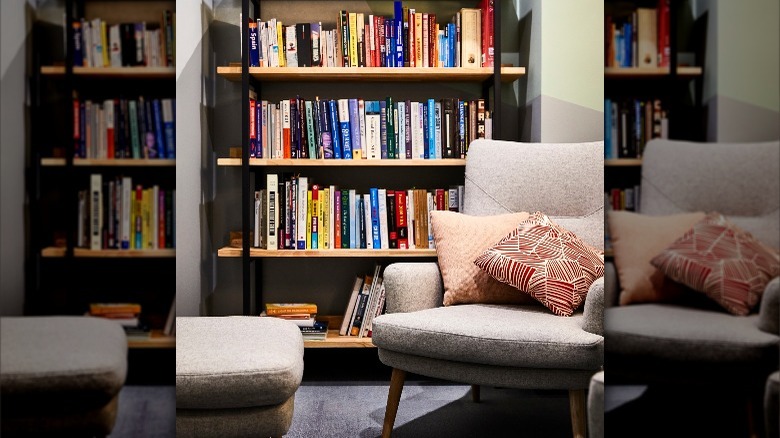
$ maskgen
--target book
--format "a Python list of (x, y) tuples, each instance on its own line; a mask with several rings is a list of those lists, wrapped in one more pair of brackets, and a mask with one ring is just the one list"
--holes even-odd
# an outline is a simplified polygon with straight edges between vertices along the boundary
[(101, 302), (97, 303), (89, 303), (89, 314), (95, 316), (127, 315), (137, 315), (141, 313), (141, 304), (129, 302), (119, 302), (115, 303), (107, 302)]
[(341, 326), (340, 327), (339, 334), (342, 336), (347, 336), (351, 316), (353, 313), (356, 303), (358, 297), (362, 289), (363, 285), (364, 278), (358, 275), (355, 279), (350, 297), (347, 304)]
[(461, 22), (461, 67), (468, 68), (480, 68), (482, 59), (481, 52), (481, 38), (482, 32), (481, 27), (482, 21), (481, 14), (481, 10), (477, 8), (463, 8), (460, 10)]
[(269, 173), (266, 177), (266, 196), (267, 196), (265, 204), (267, 210), (265, 232), (266, 230), (266, 249), (271, 250), (276, 250), (278, 246), (277, 232), (279, 221), (278, 186), (278, 175)]
[(342, 154), (342, 158), (347, 159), (352, 159), (351, 131), (350, 124), (349, 99), (338, 99), (338, 112), (340, 131)]
[(323, 341), (327, 339), (327, 335), (329, 327), (329, 321), (315, 321), (311, 327), (300, 327), (303, 340), (306, 341)]
[(91, 174), (89, 205), (90, 205), (90, 250), (98, 250), (102, 249), (103, 208), (102, 196), (103, 197), (102, 174)]
[(265, 313), (269, 316), (275, 316), (289, 314), (299, 314), (303, 313), (310, 314), (317, 314), (317, 305), (313, 303), (265, 303)]

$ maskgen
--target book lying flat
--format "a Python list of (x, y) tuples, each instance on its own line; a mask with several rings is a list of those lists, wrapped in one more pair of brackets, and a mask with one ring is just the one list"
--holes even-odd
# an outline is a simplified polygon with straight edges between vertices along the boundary
[(328, 328), (329, 324), (328, 321), (316, 321), (312, 327), (300, 327), (302, 335), (304, 341), (325, 340), (327, 336)]

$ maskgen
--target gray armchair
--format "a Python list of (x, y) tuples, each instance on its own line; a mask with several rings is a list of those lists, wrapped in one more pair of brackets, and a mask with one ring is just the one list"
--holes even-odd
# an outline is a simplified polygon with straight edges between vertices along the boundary
[[(373, 342), (377, 346), (380, 361), (393, 368), (382, 436), (391, 436), (406, 372), (452, 381), (472, 384), (472, 398), (479, 400), (479, 385), (493, 385), (502, 387), (569, 390), (572, 425), (575, 437), (584, 437), (586, 432), (586, 392), (592, 376), (601, 369), (603, 362), (603, 279), (596, 280), (591, 286), (584, 305), (570, 317), (558, 317), (541, 305), (492, 305), (470, 304), (442, 306), (443, 292), (442, 278), (437, 263), (394, 263), (385, 268), (387, 314), (376, 318), (373, 323)], [(596, 248), (603, 249), (603, 142), (568, 144), (538, 144), (477, 140), (470, 147), (466, 165), (464, 214), (482, 216), (525, 211), (540, 211)]]
[[(763, 389), (768, 375), (778, 367), (780, 312), (780, 279), (776, 278), (767, 285), (757, 312), (748, 316), (735, 316), (714, 307), (649, 303), (618, 306), (619, 282), (614, 265), (607, 263), (605, 267), (606, 298), (605, 327), (605, 367), (610, 377), (608, 384), (628, 384), (685, 385), (689, 388), (715, 388), (723, 394), (741, 394), (753, 411), (753, 424), (748, 426), (760, 431)], [(665, 215), (698, 211), (718, 211), (738, 226), (773, 248), (780, 247), (780, 142), (734, 144), (652, 140), (646, 146), (642, 169), (640, 213), (650, 215)]]

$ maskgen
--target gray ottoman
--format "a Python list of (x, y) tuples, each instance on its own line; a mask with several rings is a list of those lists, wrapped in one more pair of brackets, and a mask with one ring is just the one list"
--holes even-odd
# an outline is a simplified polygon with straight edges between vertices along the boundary
[(292, 420), (294, 395), (301, 382), (303, 370), (303, 342), (300, 330), (294, 323), (278, 319), (249, 316), (230, 316), (226, 317), (178, 317), (176, 321), (177, 346), (176, 351), (176, 389), (177, 411), (176, 415), (177, 437), (235, 437), (242, 436), (265, 437), (280, 437), (288, 432)]
[(780, 371), (776, 371), (769, 376), (766, 383), (764, 407), (765, 411), (766, 435), (767, 438), (780, 438)]
[(116, 419), (118, 396), (127, 375), (127, 340), (124, 330), (117, 323), (98, 318), (75, 316), (50, 316), (46, 317), (0, 317), (0, 395), (2, 399), (2, 436), (106, 436), (112, 431)]

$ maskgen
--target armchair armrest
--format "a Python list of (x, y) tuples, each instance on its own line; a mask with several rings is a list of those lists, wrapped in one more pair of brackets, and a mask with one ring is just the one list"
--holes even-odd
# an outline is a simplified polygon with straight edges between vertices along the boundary
[(582, 326), (583, 330), (594, 334), (603, 335), (603, 324), (605, 287), (605, 278), (601, 277), (593, 282), (590, 287), (586, 298), (584, 306)]
[(437, 264), (433, 262), (416, 262), (414, 263), (392, 263), (385, 268), (383, 278), (386, 291), (386, 299), (387, 313), (396, 313), (417, 311), (441, 306), (443, 301), (443, 286), (441, 274)]
[(759, 312), (759, 317), (758, 326), (760, 330), (771, 333), (780, 334), (780, 277), (776, 277), (768, 283), (762, 296)]
[(616, 268), (613, 262), (605, 262), (604, 283), (605, 281), (604, 300), (604, 307), (613, 307), (619, 305), (619, 296), (620, 290)]

